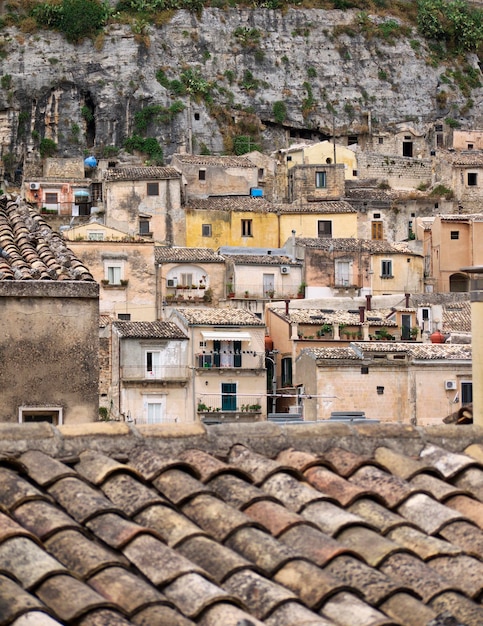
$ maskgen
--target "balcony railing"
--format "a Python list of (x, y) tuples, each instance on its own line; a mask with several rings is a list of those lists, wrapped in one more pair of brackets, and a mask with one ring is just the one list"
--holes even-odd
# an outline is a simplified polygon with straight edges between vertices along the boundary
[(203, 414), (230, 413), (260, 414), (262, 411), (262, 403), (265, 400), (261, 396), (225, 393), (227, 394), (199, 394), (197, 397), (197, 412), (201, 417)]
[(196, 354), (194, 366), (201, 369), (224, 369), (228, 368), (241, 369), (264, 369), (264, 355), (258, 354), (254, 354), (250, 352), (246, 353), (242, 350), (241, 352), (227, 352), (223, 351), (219, 352), (211, 351)]
[(189, 377), (189, 369), (187, 366), (169, 365), (164, 365), (162, 366), (156, 366), (149, 370), (144, 367), (134, 367), (126, 366), (121, 368), (121, 379), (125, 381), (165, 381), (186, 381)]

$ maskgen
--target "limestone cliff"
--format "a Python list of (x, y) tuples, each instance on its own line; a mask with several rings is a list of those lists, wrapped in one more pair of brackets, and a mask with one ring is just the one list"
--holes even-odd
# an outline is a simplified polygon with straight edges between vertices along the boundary
[[(268, 10), (204, 9), (200, 16), (179, 10), (161, 27), (145, 26), (141, 35), (133, 33), (129, 26), (116, 24), (108, 26), (103, 41), (86, 41), (73, 47), (60, 34), (48, 31), (27, 35), (11, 30), (0, 39), (2, 87), (0, 94), (0, 140), (6, 169), (21, 168), (26, 155), (37, 152), (42, 138), (49, 138), (57, 144), (57, 155), (71, 156), (122, 147), (126, 138), (140, 132), (158, 139), (167, 157), (181, 145), (217, 153), (229, 148), (234, 135), (251, 135), (266, 151), (287, 146), (288, 135), (321, 138), (332, 135), (366, 135), (371, 128), (388, 129), (405, 122), (422, 134), (436, 121), (450, 117), (464, 127), (482, 127), (482, 87), (474, 87), (469, 91), (462, 72), (459, 82), (447, 67), (429, 65), (427, 45), (412, 28), (408, 36), (389, 38), (368, 37), (350, 27), (358, 17), (356, 11), (290, 9), (285, 12)], [(186, 94), (176, 95), (176, 88), (182, 73), (188, 71), (203, 85), (192, 88), (191, 108)], [(476, 86), (482, 75), (476, 57), (469, 56), (467, 67)], [(373, 24), (383, 19), (371, 17)], [(152, 114), (138, 117), (144, 111)]]

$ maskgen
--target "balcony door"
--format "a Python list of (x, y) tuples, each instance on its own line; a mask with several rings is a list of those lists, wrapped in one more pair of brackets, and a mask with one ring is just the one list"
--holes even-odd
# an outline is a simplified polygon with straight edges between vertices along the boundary
[(222, 411), (235, 411), (237, 404), (237, 398), (236, 394), (237, 390), (236, 387), (236, 383), (221, 383), (222, 405)]

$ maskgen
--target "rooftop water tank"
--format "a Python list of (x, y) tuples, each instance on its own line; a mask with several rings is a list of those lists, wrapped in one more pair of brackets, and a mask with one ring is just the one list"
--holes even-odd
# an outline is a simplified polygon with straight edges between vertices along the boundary
[(263, 197), (263, 190), (260, 188), (251, 188), (250, 191), (250, 195), (253, 197)]
[(86, 158), (85, 157), (84, 163), (85, 167), (93, 168), (97, 167), (97, 160), (94, 156), (90, 156)]

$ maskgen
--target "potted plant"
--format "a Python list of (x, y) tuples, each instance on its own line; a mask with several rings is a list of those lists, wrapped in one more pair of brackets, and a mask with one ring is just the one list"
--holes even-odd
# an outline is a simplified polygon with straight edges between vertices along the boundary
[(298, 298), (304, 298), (305, 296), (306, 283), (303, 280), (299, 286), (297, 294)]
[(317, 336), (323, 336), (326, 334), (331, 334), (333, 329), (332, 324), (326, 323), (325, 322), (317, 332)]
[(416, 340), (417, 337), (419, 332), (419, 328), (417, 326), (410, 328), (410, 337), (412, 340)]
[(270, 290), (267, 290), (266, 294), (268, 298), (273, 298), (274, 296), (274, 290), (272, 289), (268, 289)]
[(245, 290), (244, 295), (245, 298), (248, 298), (249, 296), (249, 291), (247, 290)]

